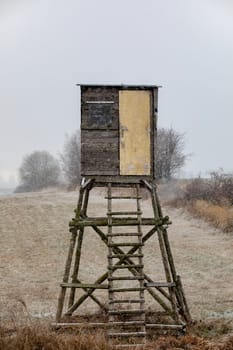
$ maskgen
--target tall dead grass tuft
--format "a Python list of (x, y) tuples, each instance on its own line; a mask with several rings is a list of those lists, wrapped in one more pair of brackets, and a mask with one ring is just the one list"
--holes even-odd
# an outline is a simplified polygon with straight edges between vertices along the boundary
[(188, 350), (186, 349), (193, 350), (219, 350), (218, 346), (196, 336), (192, 336), (188, 335), (187, 336), (181, 337), (173, 337), (169, 336), (165, 337), (161, 337), (156, 341), (148, 345), (147, 349), (154, 350)]
[(201, 320), (196, 322), (191, 325), (188, 329), (188, 333), (192, 335), (194, 335), (201, 338), (214, 340), (214, 339), (218, 340), (223, 337), (229, 334), (231, 334), (232, 330), (232, 322), (228, 320), (220, 319), (217, 319), (213, 320), (203, 321)]
[(229, 340), (225, 341), (225, 342), (220, 348), (220, 350), (233, 350), (233, 336), (229, 338), (227, 339)]
[[(51, 329), (49, 325), (38, 323), (40, 324), (31, 324), (31, 326), (20, 327), (12, 334), (0, 327), (0, 350), (111, 350), (105, 339), (103, 331), (99, 330), (89, 331), (82, 329), (78, 330), (74, 328), (69, 330), (69, 332), (65, 329), (56, 331)], [(148, 342), (145, 349), (148, 350), (197, 350), (233, 350), (233, 337), (229, 338), (223, 343), (215, 343), (196, 335), (189, 334), (189, 335), (177, 337), (173, 336), (160, 336), (155, 340)]]
[(221, 171), (216, 172), (212, 172), (210, 179), (197, 178), (188, 183), (184, 189), (172, 200), (166, 204), (176, 207), (185, 207), (193, 214), (206, 220), (224, 232), (233, 232), (233, 174), (225, 174)]
[(13, 335), (9, 336), (7, 332), (4, 335), (2, 332), (0, 339), (0, 350), (69, 350), (108, 350), (109, 348), (104, 336), (102, 332), (91, 333), (85, 332), (81, 330), (73, 330), (73, 333), (55, 332), (48, 326), (40, 324), (33, 325), (24, 327), (19, 327)]
[(190, 211), (195, 215), (196, 215), (207, 220), (211, 223), (216, 227), (220, 229), (224, 232), (232, 232), (233, 230), (233, 211), (231, 208), (223, 206), (217, 205), (215, 205), (209, 202), (202, 200), (198, 200), (193, 202), (192, 203), (192, 204), (188, 206)]

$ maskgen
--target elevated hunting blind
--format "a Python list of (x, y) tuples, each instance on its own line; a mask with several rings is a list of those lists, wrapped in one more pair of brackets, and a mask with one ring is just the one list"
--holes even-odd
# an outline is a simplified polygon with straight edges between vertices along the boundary
[(81, 174), (86, 177), (99, 176), (112, 176), (115, 180), (124, 177), (155, 178), (155, 159), (154, 161), (155, 147), (156, 125), (158, 90), (158, 86), (124, 86), (122, 85), (114, 86), (81, 85)]
[[(171, 222), (167, 216), (163, 216), (157, 193), (155, 181), (156, 175), (155, 168), (157, 108), (158, 102), (158, 86), (92, 85), (81, 85), (81, 172), (82, 176), (75, 216), (70, 223), (71, 238), (58, 303), (55, 327), (68, 326), (86, 327), (86, 322), (78, 322), (75, 313), (85, 301), (91, 299), (105, 312), (106, 316), (101, 322), (89, 322), (88, 326), (106, 328), (110, 345), (114, 348), (125, 348), (144, 349), (148, 333), (151, 334), (152, 330), (168, 331), (168, 330), (184, 332), (186, 323), (191, 322), (191, 318), (180, 278), (177, 274), (168, 237), (167, 228)], [(106, 246), (106, 273), (97, 277), (94, 283), (90, 283), (90, 276), (84, 274), (87, 281), (83, 281), (80, 272), (85, 237), (85, 233), (92, 231)], [(158, 276), (150, 277), (144, 265), (144, 247), (153, 236), (158, 246), (154, 253), (161, 263), (162, 282)], [(88, 206), (91, 190), (96, 186), (106, 188), (106, 213), (91, 218), (88, 214)], [(142, 207), (143, 193), (146, 189), (150, 196), (150, 204), (153, 214), (149, 217), (145, 217)], [(150, 296), (155, 306), (153, 317), (149, 311), (147, 296)], [(99, 290), (107, 291), (103, 301), (98, 294), (94, 293)], [(68, 298), (66, 290), (70, 290)], [(86, 247), (90, 244), (88, 240)], [(65, 306), (67, 310), (63, 313)]]

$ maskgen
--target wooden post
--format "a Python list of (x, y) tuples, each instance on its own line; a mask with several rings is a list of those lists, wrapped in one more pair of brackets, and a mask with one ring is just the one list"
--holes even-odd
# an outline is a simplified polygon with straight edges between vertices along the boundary
[[(73, 254), (76, 240), (77, 234), (77, 229), (75, 232), (75, 229), (73, 233), (72, 231), (72, 236), (71, 236), (69, 249), (65, 267), (65, 270), (63, 279), (63, 283), (67, 283), (69, 279), (70, 272)], [(56, 316), (56, 322), (60, 322), (63, 308), (64, 304), (65, 297), (66, 291), (66, 287), (62, 287), (59, 295), (58, 302), (58, 306)]]
[[(94, 182), (90, 182), (84, 186), (82, 186), (80, 192), (80, 196), (76, 212), (76, 219), (80, 219), (81, 215), (86, 216), (90, 190)], [(81, 254), (82, 243), (83, 241), (84, 227), (81, 227), (79, 230), (77, 244), (75, 256), (74, 268), (72, 278), (72, 283), (77, 283), (78, 274), (79, 270)], [(71, 288), (69, 302), (68, 306), (69, 308), (73, 305), (75, 296), (76, 288)]]
[[(176, 276), (173, 275), (171, 271), (171, 265), (174, 265), (172, 256), (169, 256), (170, 251), (167, 250), (167, 246), (165, 240), (165, 233), (167, 236), (167, 230), (163, 227), (158, 227), (157, 229), (158, 237), (163, 263), (164, 268), (166, 277), (168, 283), (171, 283), (172, 281), (176, 282)], [(153, 186), (147, 187), (150, 192), (152, 201), (152, 205), (154, 213), (155, 218), (161, 218), (162, 216), (162, 212), (157, 195), (156, 191), (155, 186), (151, 185)], [(179, 322), (179, 314), (176, 303), (176, 297), (175, 288), (173, 287), (169, 287), (169, 293), (171, 298), (171, 302), (174, 314), (174, 318), (176, 322)]]
[[(116, 269), (123, 265), (132, 273), (132, 280), (138, 278), (139, 272), (130, 256), (140, 253), (138, 245), (133, 246), (126, 252), (122, 250), (123, 244), (111, 246), (111, 242), (108, 242), (108, 235), (103, 232), (99, 226), (108, 226), (108, 230), (111, 240), (111, 227), (115, 225), (120, 226), (135, 225), (138, 231), (140, 225), (149, 225), (153, 226), (142, 238), (143, 245), (156, 231), (157, 233), (162, 259), (166, 278), (166, 282), (160, 283), (153, 281), (147, 274), (143, 273), (143, 277), (145, 282), (144, 287), (165, 312), (168, 315), (174, 320), (176, 324), (182, 324), (180, 316), (186, 321), (191, 320), (191, 318), (183, 291), (181, 282), (176, 273), (175, 267), (168, 238), (166, 227), (170, 222), (168, 217), (163, 217), (155, 187), (150, 183), (144, 180), (133, 185), (130, 183), (130, 187), (136, 186), (138, 198), (139, 185), (146, 187), (150, 193), (152, 202), (152, 206), (154, 214), (154, 218), (142, 218), (139, 214), (137, 218), (114, 217), (122, 212), (112, 212), (111, 204), (111, 200), (108, 201), (108, 212), (111, 213), (107, 218), (91, 218), (87, 216), (88, 197), (94, 181), (86, 181), (81, 189), (75, 217), (70, 225), (71, 229), (72, 235), (66, 266), (61, 292), (59, 298), (59, 304), (57, 314), (57, 322), (60, 322), (65, 296), (66, 287), (71, 289), (69, 298), (68, 309), (65, 315), (70, 315), (89, 297), (95, 301), (101, 308), (106, 310), (106, 306), (101, 303), (93, 294), (95, 290), (100, 288), (106, 289), (104, 282), (109, 277), (109, 287), (111, 287), (111, 278), (108, 271), (97, 279), (93, 284), (85, 283), (81, 283), (78, 277), (85, 226), (92, 227), (106, 245), (111, 247), (112, 252), (120, 259), (112, 265), (112, 269), (116, 264)], [(72, 279), (72, 283), (67, 283), (69, 278), (72, 256), (76, 245), (76, 249)], [(85, 292), (79, 299), (75, 301), (75, 292), (76, 288), (82, 288)], [(108, 192), (107, 199), (112, 198), (111, 187), (111, 182), (108, 182)], [(137, 212), (135, 213), (141, 213), (140, 203), (137, 203)], [(162, 296), (167, 299), (168, 303), (161, 297)], [(126, 211), (128, 216), (132, 213)], [(128, 245), (127, 240), (124, 246)]]

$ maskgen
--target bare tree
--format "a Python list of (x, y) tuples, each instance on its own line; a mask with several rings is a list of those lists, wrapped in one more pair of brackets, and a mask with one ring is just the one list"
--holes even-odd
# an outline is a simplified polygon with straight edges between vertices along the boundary
[(57, 185), (59, 182), (60, 173), (60, 169), (58, 161), (47, 151), (35, 151), (29, 155), (25, 156), (19, 169), (20, 181), (20, 185), (16, 188), (15, 192), (25, 192), (36, 191), (48, 187)]
[(171, 128), (167, 129), (163, 128), (158, 129), (157, 138), (156, 163), (156, 175), (158, 179), (169, 179), (173, 176), (177, 174), (177, 173), (184, 165), (187, 158), (187, 155), (184, 154), (184, 134), (178, 132)]
[(79, 184), (80, 180), (80, 132), (76, 132), (70, 136), (66, 136), (63, 153), (61, 156), (62, 169), (66, 180), (68, 184), (70, 189), (73, 189)]

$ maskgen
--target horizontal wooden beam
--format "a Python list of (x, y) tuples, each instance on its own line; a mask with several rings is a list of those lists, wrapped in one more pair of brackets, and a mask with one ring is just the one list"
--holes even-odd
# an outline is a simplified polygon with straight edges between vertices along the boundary
[[(105, 328), (112, 327), (113, 323), (111, 322), (108, 323), (104, 322), (89, 322), (83, 323), (85, 322), (81, 322), (79, 323), (53, 323), (52, 326), (56, 328), (65, 327), (101, 327)], [(186, 325), (182, 324), (177, 325), (175, 324), (154, 324), (146, 323), (145, 326), (149, 329), (171, 330), (181, 330), (181, 331), (185, 330)], [(124, 322), (125, 327), (126, 326), (133, 326), (137, 325), (137, 321), (132, 321), (130, 325), (130, 322)], [(119, 324), (119, 325), (123, 325), (123, 322), (118, 322), (114, 322), (115, 327)], [(140, 321), (138, 322), (140, 325), (144, 322)]]
[[(123, 218), (112, 218), (112, 222), (111, 225), (114, 226), (130, 226), (147, 225), (159, 227), (159, 226), (171, 224), (171, 221), (166, 217), (162, 219), (148, 218), (143, 218), (139, 220), (136, 218), (130, 217), (127, 217)], [(108, 218), (104, 217), (85, 217), (87, 218), (73, 219), (69, 224), (69, 225), (71, 229), (75, 227), (78, 228), (89, 226), (108, 226), (109, 222), (108, 223)]]
[(146, 324), (146, 328), (166, 330), (185, 330), (185, 326), (184, 324), (180, 325), (163, 324)]
[(61, 283), (60, 285), (61, 287), (72, 288), (81, 288), (85, 289), (86, 288), (103, 289), (108, 289), (108, 285), (100, 284), (93, 284), (77, 283)]
[(145, 187), (145, 185), (142, 181), (142, 179), (147, 181), (149, 182), (153, 181), (153, 177), (152, 176), (144, 175), (146, 176), (140, 175), (129, 175), (131, 176), (123, 175), (119, 175), (119, 173), (118, 172), (115, 176), (114, 174), (108, 176), (104, 175), (96, 174), (81, 174), (86, 178), (90, 178), (95, 180), (94, 186), (97, 187), (105, 187), (110, 182), (112, 187), (128, 187), (130, 188), (135, 185), (138, 184), (143, 187)]
[(172, 282), (148, 282), (144, 284), (146, 288), (147, 287), (169, 287), (167, 288), (171, 287), (175, 287), (176, 285), (176, 283)]

